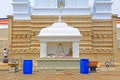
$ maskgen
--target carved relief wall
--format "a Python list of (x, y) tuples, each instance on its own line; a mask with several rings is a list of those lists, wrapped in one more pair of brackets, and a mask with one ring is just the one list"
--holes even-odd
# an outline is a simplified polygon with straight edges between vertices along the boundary
[[(101, 56), (103, 54), (107, 56), (116, 53), (115, 50), (115, 44), (116, 46), (115, 37), (116, 37), (115, 34), (116, 34), (114, 20), (115, 19), (114, 17), (110, 20), (92, 20), (92, 17), (90, 16), (62, 16), (62, 20), (68, 24), (69, 25), (79, 29), (81, 33), (84, 36), (81, 38), (80, 45), (80, 57), (85, 57), (90, 58), (90, 56), (91, 56), (91, 59), (98, 59), (99, 55)], [(37, 16), (33, 15), (35, 16), (31, 16), (31, 20), (12, 20), (11, 16), (9, 19), (11, 23), (11, 26), (9, 22), (9, 24), (11, 28), (9, 30), (11, 33), (10, 40), (9, 38), (9, 43), (11, 46), (11, 53), (38, 53), (39, 55), (40, 48), (39, 50), (40, 45), (38, 40), (37, 37), (36, 37), (41, 29), (49, 26), (58, 20), (58, 16)], [(111, 59), (111, 58), (112, 57), (108, 58)], [(95, 55), (93, 56), (90, 55)], [(108, 59), (107, 57), (106, 59)]]

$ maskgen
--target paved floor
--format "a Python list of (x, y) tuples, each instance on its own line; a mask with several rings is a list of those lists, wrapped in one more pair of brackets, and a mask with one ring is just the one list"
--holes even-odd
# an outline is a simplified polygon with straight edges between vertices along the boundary
[(23, 74), (22, 71), (17, 72), (15, 73), (11, 73), (7, 70), (10, 68), (6, 65), (8, 64), (0, 64), (0, 80), (120, 80), (120, 67), (112, 67), (108, 70), (105, 70), (105, 68), (97, 68), (97, 73), (81, 74), (80, 75), (79, 71), (73, 71), (75, 70), (69, 71), (62, 71), (58, 70), (52, 71), (54, 70), (44, 71), (45, 70), (37, 71), (33, 71), (33, 74), (27, 75)]
[(11, 73), (7, 71), (0, 71), (0, 80), (120, 80), (120, 70), (117, 70), (113, 71), (101, 71), (96, 73), (82, 74), (69, 72), (65, 72), (57, 74), (53, 73), (47, 73), (37, 72), (33, 72), (33, 74), (31, 74), (27, 75), (22, 73), (22, 71), (17, 72), (15, 73)]

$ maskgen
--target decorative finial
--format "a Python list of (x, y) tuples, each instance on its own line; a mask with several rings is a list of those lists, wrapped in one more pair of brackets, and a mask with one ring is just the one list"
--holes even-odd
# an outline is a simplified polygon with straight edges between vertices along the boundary
[(60, 12), (59, 17), (59, 18), (58, 22), (62, 22), (61, 17), (62, 13), (62, 9), (64, 6), (64, 4), (62, 0), (60, 0), (59, 5)]
[(58, 22), (62, 22), (61, 16), (62, 12), (61, 8), (60, 11)]

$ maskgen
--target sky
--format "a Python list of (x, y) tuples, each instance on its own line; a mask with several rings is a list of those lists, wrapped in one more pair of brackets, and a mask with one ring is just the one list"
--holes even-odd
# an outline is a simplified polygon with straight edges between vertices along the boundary
[[(12, 4), (12, 0), (2, 0), (0, 3), (0, 18), (6, 18), (8, 14), (9, 15), (12, 15), (13, 11), (13, 8), (11, 2)], [(113, 4), (112, 5), (112, 13), (114, 14), (118, 14), (118, 17), (120, 17), (120, 9), (119, 4), (120, 6), (120, 0), (112, 0)], [(94, 2), (94, 0), (89, 0), (89, 5), (92, 6)], [(30, 0), (31, 2), (32, 3), (33, 3), (34, 0)], [(119, 27), (120, 29), (120, 24), (116, 27)], [(30, 4), (32, 5), (34, 4), (32, 4)]]

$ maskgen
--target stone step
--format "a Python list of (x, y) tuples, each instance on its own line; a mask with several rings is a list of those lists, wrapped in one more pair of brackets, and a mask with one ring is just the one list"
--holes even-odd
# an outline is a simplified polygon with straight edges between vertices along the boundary
[(9, 68), (8, 63), (6, 63), (0, 62), (0, 70), (8, 70)]
[(47, 74), (45, 73), (50, 74), (69, 74), (80, 73), (80, 71), (75, 69), (42, 69), (44, 70), (40, 69), (36, 71), (40, 74)]

